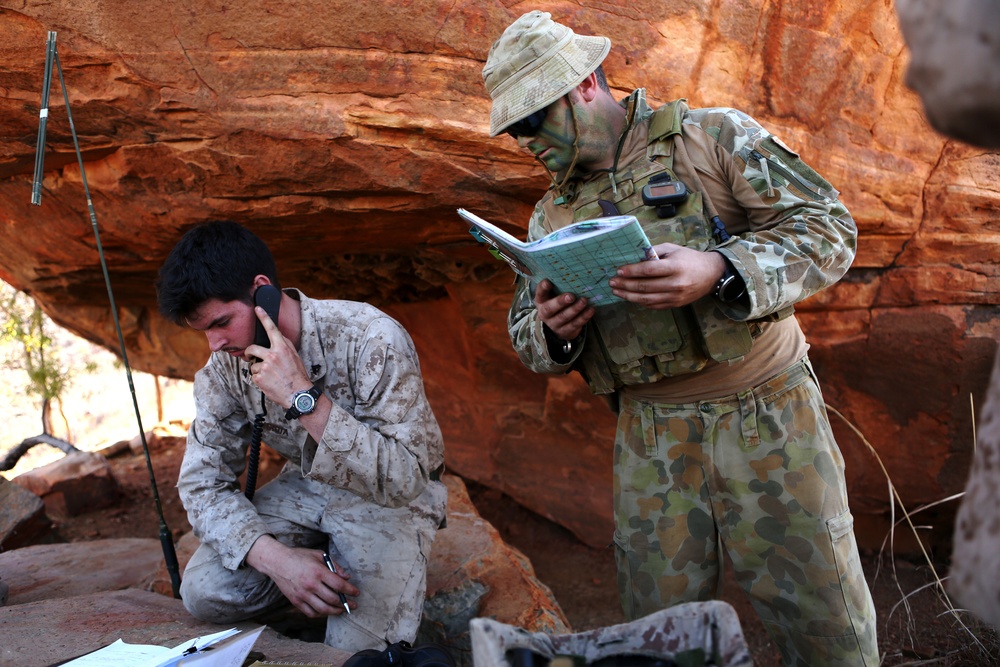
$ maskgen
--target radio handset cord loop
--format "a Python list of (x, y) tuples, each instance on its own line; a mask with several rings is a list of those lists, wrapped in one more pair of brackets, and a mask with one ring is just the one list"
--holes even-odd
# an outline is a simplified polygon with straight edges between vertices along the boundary
[(260, 448), (263, 430), (266, 417), (265, 397), (262, 391), (261, 396), (261, 405), (260, 412), (255, 415), (251, 432), (251, 439), (246, 479), (245, 497), (252, 502), (255, 492), (256, 480), (259, 464)]
[[(266, 397), (262, 391), (260, 412), (255, 414), (251, 429), (251, 440), (247, 466), (245, 496), (248, 500), (252, 501), (255, 491), (259, 462), (260, 448), (266, 417)], [(278, 325), (281, 296), (280, 291), (272, 285), (267, 284), (259, 287), (255, 290), (253, 297), (255, 306), (261, 306), (274, 324)], [(270, 349), (270, 340), (261, 322), (257, 320), (255, 327), (254, 344)]]

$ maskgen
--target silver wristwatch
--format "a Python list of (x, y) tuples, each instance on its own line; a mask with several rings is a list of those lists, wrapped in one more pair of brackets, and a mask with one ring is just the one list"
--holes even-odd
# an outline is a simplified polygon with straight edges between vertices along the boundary
[(291, 404), (285, 414), (285, 419), (290, 420), (295, 419), (301, 416), (311, 414), (315, 409), (317, 400), (321, 393), (319, 387), (313, 386), (306, 390), (299, 391), (293, 394)]

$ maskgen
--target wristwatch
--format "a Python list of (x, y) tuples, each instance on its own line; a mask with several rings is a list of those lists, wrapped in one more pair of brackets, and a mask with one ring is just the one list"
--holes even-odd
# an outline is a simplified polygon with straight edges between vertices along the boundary
[(321, 390), (315, 385), (306, 390), (299, 391), (293, 394), (291, 405), (285, 413), (285, 419), (290, 420), (295, 419), (301, 416), (310, 414), (315, 410), (317, 398), (321, 395)]
[(724, 303), (731, 303), (736, 301), (742, 297), (746, 292), (746, 286), (743, 280), (727, 260), (724, 273), (717, 282), (714, 288), (713, 296)]
[(566, 357), (570, 356), (575, 348), (579, 346), (582, 342), (583, 334), (582, 332), (575, 338), (571, 340), (566, 340), (559, 337), (548, 325), (543, 323), (543, 331), (550, 351), (550, 355), (553, 355), (553, 360), (562, 363), (555, 357), (557, 352)]

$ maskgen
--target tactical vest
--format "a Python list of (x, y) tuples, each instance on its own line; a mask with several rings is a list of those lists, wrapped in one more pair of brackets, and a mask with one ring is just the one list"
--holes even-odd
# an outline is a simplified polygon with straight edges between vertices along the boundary
[[(587, 342), (576, 364), (595, 394), (608, 394), (623, 386), (651, 383), (665, 378), (700, 371), (711, 361), (732, 362), (739, 360), (750, 351), (754, 337), (762, 331), (759, 322), (739, 322), (726, 317), (710, 295), (684, 307), (664, 310), (653, 310), (628, 302), (601, 306), (587, 326)], [(668, 242), (702, 251), (716, 247), (708, 217), (703, 206), (703, 195), (687, 183), (689, 195), (671, 218), (659, 218), (656, 209), (643, 203), (640, 190), (654, 177), (665, 172), (674, 180), (678, 179), (673, 169), (674, 139), (681, 131), (681, 119), (688, 107), (682, 99), (658, 108), (648, 119), (649, 133), (645, 159), (640, 158), (615, 174), (615, 188), (608, 179), (595, 178), (581, 185), (575, 194), (571, 210), (556, 205), (550, 196), (542, 204), (546, 223), (554, 226), (549, 232), (573, 222), (605, 216), (598, 202), (603, 199), (614, 203), (620, 214), (636, 216), (653, 245)]]

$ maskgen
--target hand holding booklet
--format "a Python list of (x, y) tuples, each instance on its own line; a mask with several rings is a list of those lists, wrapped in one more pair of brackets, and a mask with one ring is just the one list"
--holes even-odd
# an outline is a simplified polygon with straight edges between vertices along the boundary
[(523, 242), (492, 224), (463, 209), (459, 209), (457, 213), (472, 224), (470, 232), (477, 240), (489, 246), (492, 253), (509, 264), (515, 272), (536, 282), (547, 278), (559, 293), (571, 293), (587, 299), (589, 304), (599, 306), (622, 301), (611, 292), (608, 281), (621, 266), (658, 258), (636, 217), (627, 215), (599, 218), (568, 225), (532, 242)]

